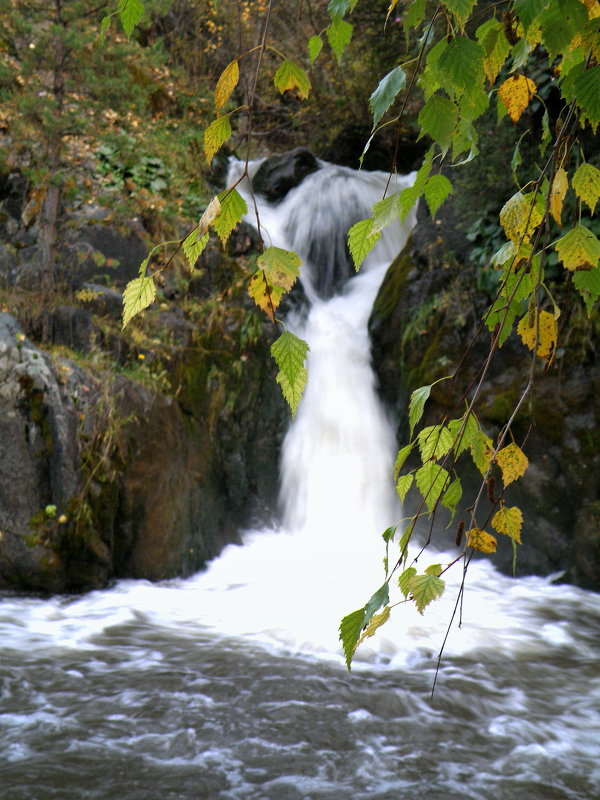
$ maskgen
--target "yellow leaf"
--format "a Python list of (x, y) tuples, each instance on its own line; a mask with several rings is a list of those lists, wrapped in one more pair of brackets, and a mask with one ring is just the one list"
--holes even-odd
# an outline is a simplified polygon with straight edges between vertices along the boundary
[(229, 99), (239, 79), (239, 69), (238, 60), (236, 59), (229, 63), (219, 78), (216, 86), (214, 100), (217, 113), (222, 109)]
[(600, 260), (600, 241), (588, 227), (578, 223), (555, 243), (555, 248), (561, 261), (569, 271), (590, 270), (594, 268)]
[(560, 167), (556, 172), (552, 185), (550, 200), (550, 210), (553, 217), (557, 224), (561, 226), (561, 216), (564, 198), (569, 185), (568, 177), (564, 168)]
[(268, 281), (264, 270), (258, 269), (251, 278), (248, 287), (248, 293), (259, 307), (266, 313), (273, 322), (275, 321), (275, 311), (279, 305), (282, 297), (285, 292), (284, 288), (274, 285)]
[(574, 175), (572, 181), (572, 185), (577, 197), (588, 205), (593, 214), (600, 195), (600, 170), (596, 167), (588, 162), (584, 162), (579, 166)]
[(204, 132), (204, 138), (203, 143), (207, 163), (209, 164), (216, 153), (230, 136), (232, 132), (229, 116), (223, 116), (213, 121)]
[(517, 122), (529, 104), (537, 88), (535, 82), (521, 74), (515, 74), (504, 81), (498, 89), (498, 95), (501, 101), (507, 110), (513, 122)]
[(496, 552), (497, 542), (496, 538), (485, 531), (478, 528), (471, 528), (466, 534), (466, 541), (467, 545), (483, 553), (492, 553)]
[(529, 463), (527, 458), (523, 452), (515, 443), (511, 443), (498, 452), (495, 459), (502, 472), (502, 476), (505, 487), (524, 475)]
[(542, 358), (549, 359), (553, 356), (556, 347), (558, 335), (557, 323), (554, 315), (546, 311), (540, 311), (538, 315), (528, 313), (522, 318), (517, 327), (517, 331), (523, 342), (531, 351), (535, 350), (536, 354)]
[(597, 0), (581, 0), (588, 10), (588, 15), (591, 20), (598, 18), (600, 15), (600, 5)]
[(539, 211), (535, 204), (534, 194), (525, 195), (518, 191), (504, 205), (500, 213), (500, 222), (508, 238), (517, 244), (529, 242), (532, 234), (543, 218), (543, 214)]
[(122, 328), (123, 330), (132, 318), (150, 305), (154, 300), (156, 296), (156, 286), (153, 277), (141, 276), (128, 282), (123, 292), (123, 321)]
[(521, 532), (523, 519), (521, 510), (517, 506), (509, 508), (502, 506), (490, 521), (495, 530), (508, 536), (513, 539), (519, 544), (521, 544)]
[(386, 606), (381, 613), (373, 615), (359, 640), (358, 641), (356, 646), (360, 645), (365, 639), (374, 635), (378, 628), (387, 622), (390, 617), (390, 606)]

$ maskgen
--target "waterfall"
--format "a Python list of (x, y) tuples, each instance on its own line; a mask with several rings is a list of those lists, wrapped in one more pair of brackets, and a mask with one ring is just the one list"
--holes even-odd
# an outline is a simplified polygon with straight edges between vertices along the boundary
[[(354, 223), (371, 215), (374, 203), (391, 193), (412, 185), (414, 174), (391, 179), (385, 172), (361, 172), (321, 162), (321, 168), (307, 177), (275, 205), (255, 197), (264, 240), (279, 247), (295, 250), (302, 259), (301, 278), (310, 306), (305, 320), (299, 313), (288, 322), (293, 331), (309, 342), (308, 384), (296, 418), (284, 442), (281, 469), (281, 494), (284, 528), (293, 535), (314, 541), (368, 542), (398, 517), (398, 509), (390, 477), (395, 449), (394, 431), (378, 400), (370, 358), (368, 321), (373, 302), (389, 264), (403, 247), (415, 222), (414, 210), (402, 225), (398, 222), (384, 229), (380, 240), (356, 276), (346, 244), (347, 231)], [(247, 219), (257, 225), (247, 181), (239, 187), (251, 209)], [(242, 165), (237, 161), (230, 167), (230, 184), (239, 175)], [(260, 162), (253, 162), (249, 171), (254, 174)]]

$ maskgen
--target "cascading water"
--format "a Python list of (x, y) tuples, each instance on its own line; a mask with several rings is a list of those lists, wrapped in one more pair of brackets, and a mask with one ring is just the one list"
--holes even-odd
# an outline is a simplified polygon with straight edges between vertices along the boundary
[(394, 447), (392, 429), (377, 399), (369, 358), (367, 316), (387, 265), (400, 248), (411, 224), (388, 233), (357, 277), (351, 277), (340, 229), (367, 215), (387, 179), (324, 164), (277, 204), (258, 203), (266, 240), (299, 251), (305, 259), (303, 282), (311, 306), (288, 324), (310, 342), (308, 389), (285, 441), (281, 473), (282, 523), (272, 530), (246, 532), (244, 546), (230, 546), (199, 576), (156, 585), (130, 580), (80, 598), (29, 599), (5, 597), (0, 604), (1, 661), (0, 786), (10, 800), (146, 800), (318, 800), (390, 800), (416, 792), (434, 800), (589, 800), (600, 796), (600, 692), (597, 596), (535, 577), (516, 581), (497, 574), (484, 559), (471, 566), (462, 628), (451, 632), (434, 699), (429, 698), (436, 658), (455, 600), (451, 589), (421, 617), (411, 607), (398, 608), (371, 645), (360, 647), (353, 677), (346, 674), (336, 637), (340, 616), (362, 605), (382, 579), (380, 534), (399, 514), (389, 479)]

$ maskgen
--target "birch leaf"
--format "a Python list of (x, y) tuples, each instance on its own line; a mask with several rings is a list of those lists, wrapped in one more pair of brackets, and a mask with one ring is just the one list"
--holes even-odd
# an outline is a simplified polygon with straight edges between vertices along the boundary
[(495, 530), (508, 536), (521, 545), (521, 532), (523, 519), (521, 510), (517, 507), (509, 507), (502, 506), (496, 513), (492, 519), (491, 524)]
[(304, 99), (308, 98), (311, 87), (310, 81), (304, 69), (300, 67), (289, 59), (285, 59), (276, 72), (274, 78), (274, 84), (281, 94), (287, 91), (297, 91), (298, 95)]
[(589, 270), (597, 266), (600, 259), (600, 241), (589, 228), (579, 224), (574, 227), (564, 236), (555, 243), (555, 248), (561, 261), (566, 268), (571, 271), (584, 270)]
[(445, 582), (435, 574), (427, 573), (419, 575), (414, 575), (408, 582), (408, 587), (413, 599), (420, 614), (422, 614), (426, 606), (442, 595), (445, 588)]
[(122, 329), (124, 329), (130, 320), (153, 302), (156, 295), (156, 287), (153, 277), (139, 277), (128, 282), (123, 293), (123, 320)]
[(495, 460), (501, 470), (504, 485), (507, 486), (524, 475), (529, 463), (527, 458), (521, 449), (515, 443), (511, 443), (498, 452)]
[(498, 95), (500, 100), (507, 110), (513, 122), (517, 122), (529, 104), (537, 89), (536, 83), (522, 74), (515, 74), (504, 81), (498, 89)]
[(482, 529), (476, 528), (471, 528), (466, 534), (466, 541), (467, 545), (480, 552), (487, 553), (492, 553), (496, 552), (497, 542), (496, 538)]
[(534, 350), (538, 356), (544, 359), (550, 359), (554, 352), (556, 347), (558, 336), (558, 329), (556, 319), (552, 313), (545, 311), (540, 311), (538, 315), (528, 313), (522, 318), (517, 327), (517, 331), (523, 342), (530, 350)]
[(234, 59), (227, 66), (219, 77), (215, 90), (214, 102), (217, 113), (222, 109), (230, 98), (233, 91), (239, 80), (239, 67), (238, 60)]
[(556, 172), (551, 188), (550, 205), (550, 211), (557, 224), (561, 226), (561, 217), (564, 198), (569, 185), (567, 173), (561, 166)]
[(584, 162), (578, 168), (572, 178), (572, 186), (578, 198), (587, 204), (593, 214), (600, 195), (600, 170), (590, 163)]
[(232, 131), (228, 114), (213, 121), (204, 132), (203, 145), (207, 164), (209, 164), (214, 156), (231, 135)]
[(292, 417), (294, 417), (305, 387), (307, 378), (307, 372), (305, 366), (305, 360), (310, 347), (306, 342), (288, 331), (284, 331), (271, 347), (271, 353), (279, 369), (276, 379), (280, 385), (285, 398), (290, 406)]

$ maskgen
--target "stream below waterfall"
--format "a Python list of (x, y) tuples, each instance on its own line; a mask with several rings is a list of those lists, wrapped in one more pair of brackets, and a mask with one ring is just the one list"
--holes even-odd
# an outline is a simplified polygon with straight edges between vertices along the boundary
[[(230, 546), (199, 575), (155, 584), (130, 579), (80, 597), (31, 598), (6, 596), (0, 600), (0, 797), (15, 800), (391, 800), (418, 796), (431, 800), (595, 800), (600, 797), (600, 610), (597, 595), (541, 578), (513, 579), (497, 574), (485, 558), (474, 561), (469, 570), (462, 625), (450, 633), (433, 698), (431, 692), (439, 650), (452, 612), (460, 576), (449, 577), (446, 594), (420, 615), (408, 605), (394, 609), (391, 621), (358, 650), (352, 673), (348, 675), (336, 636), (340, 617), (362, 605), (382, 582), (383, 530), (400, 517), (390, 477), (395, 445), (392, 424), (378, 402), (370, 360), (367, 324), (371, 306), (390, 259), (399, 251), (415, 219), (385, 235), (361, 272), (341, 289), (322, 291), (339, 279), (339, 264), (330, 264), (331, 279), (316, 276), (317, 265), (306, 256), (304, 282), (311, 309), (288, 320), (291, 329), (309, 341), (309, 386), (283, 447), (281, 474), (283, 506), (281, 520), (270, 529), (245, 532), (243, 546)], [(261, 221), (273, 243), (309, 254), (311, 237), (332, 242), (334, 221), (322, 210), (351, 207), (358, 220), (381, 195), (387, 177), (323, 165), (276, 205), (260, 204)], [(454, 556), (440, 552), (434, 558), (444, 564)]]

